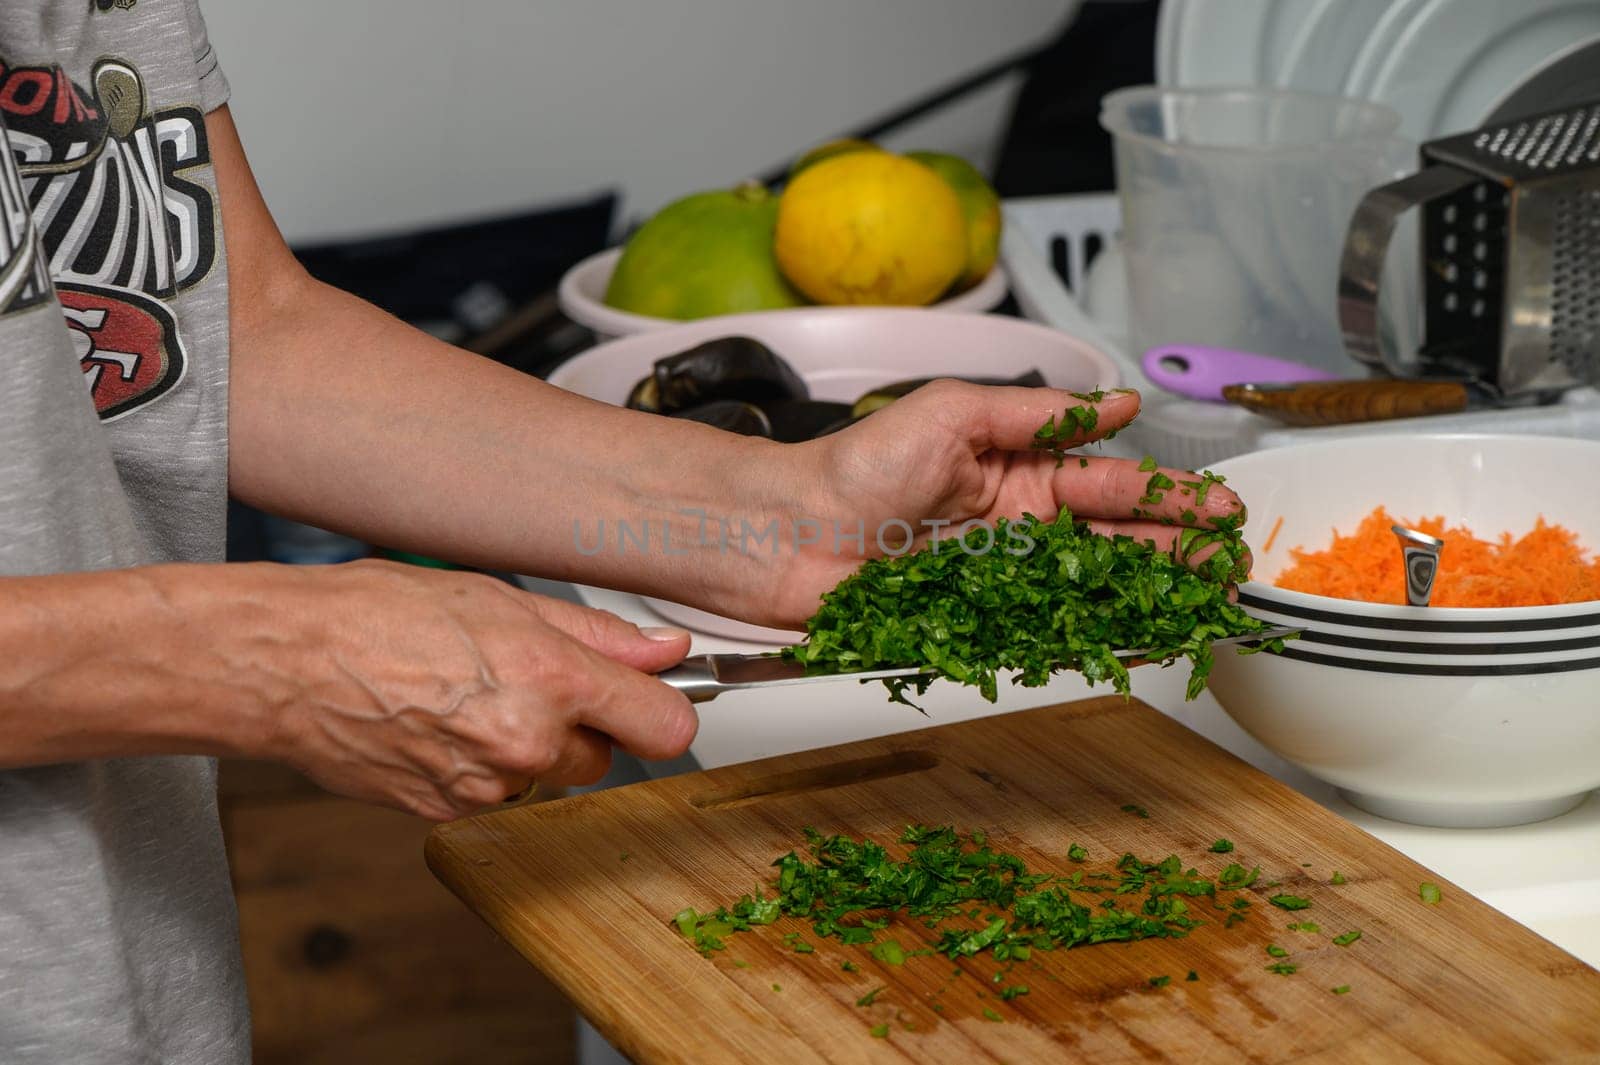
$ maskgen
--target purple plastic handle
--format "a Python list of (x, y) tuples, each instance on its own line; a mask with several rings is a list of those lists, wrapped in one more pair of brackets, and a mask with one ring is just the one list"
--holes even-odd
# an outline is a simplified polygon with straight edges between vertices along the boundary
[(1188, 345), (1166, 345), (1150, 349), (1143, 355), (1142, 368), (1151, 381), (1165, 390), (1194, 399), (1223, 403), (1222, 388), (1228, 385), (1248, 383), (1266, 384), (1334, 380), (1334, 376), (1316, 368), (1267, 356), (1219, 348)]

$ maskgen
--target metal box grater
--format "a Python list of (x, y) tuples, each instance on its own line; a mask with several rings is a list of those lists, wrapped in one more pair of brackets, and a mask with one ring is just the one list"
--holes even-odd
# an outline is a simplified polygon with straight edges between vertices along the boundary
[[(1600, 383), (1600, 100), (1429, 142), (1421, 147), (1421, 171), (1368, 192), (1352, 217), (1341, 262), (1339, 313), (1346, 347), (1351, 356), (1400, 376), (1466, 377), (1487, 384), (1504, 396), (1554, 392), (1579, 385)], [(1383, 349), (1377, 331), (1377, 295), (1384, 257), (1400, 214), (1421, 204), (1425, 341), (1414, 360), (1403, 360)]]

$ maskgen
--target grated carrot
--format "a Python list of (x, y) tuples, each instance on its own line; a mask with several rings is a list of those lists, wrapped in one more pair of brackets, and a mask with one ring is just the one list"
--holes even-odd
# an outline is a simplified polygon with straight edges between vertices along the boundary
[(1270, 552), (1275, 541), (1282, 527), (1284, 519), (1281, 514), (1277, 519), (1268, 536), (1262, 548), (1263, 554)]
[(1356, 531), (1347, 537), (1334, 529), (1332, 546), (1320, 551), (1293, 548), (1293, 564), (1274, 580), (1277, 587), (1328, 597), (1380, 603), (1405, 604), (1401, 551), (1390, 526), (1399, 523), (1445, 541), (1431, 603), (1440, 607), (1506, 607), (1551, 605), (1600, 599), (1600, 559), (1590, 559), (1572, 531), (1539, 518), (1532, 530), (1518, 540), (1506, 531), (1495, 541), (1480, 540), (1465, 526), (1447, 527), (1442, 516), (1397, 522), (1381, 505), (1363, 519)]

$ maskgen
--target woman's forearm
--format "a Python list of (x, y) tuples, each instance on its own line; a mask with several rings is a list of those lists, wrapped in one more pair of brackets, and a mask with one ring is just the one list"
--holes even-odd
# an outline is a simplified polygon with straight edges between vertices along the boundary
[(226, 645), (210, 639), (226, 621), (234, 632), (272, 632), (257, 602), (219, 585), (240, 582), (220, 566), (166, 566), (44, 577), (0, 578), (0, 768), (157, 753), (262, 754), (272, 749), (273, 720), (270, 691), (222, 655)]
[(231, 489), (243, 501), (391, 547), (431, 553), (462, 562), (716, 604), (755, 584), (751, 569), (772, 562), (770, 550), (734, 551), (704, 516), (724, 518), (759, 535), (797, 506), (788, 448), (694, 424), (632, 412), (590, 401), (439, 341), (342, 292), (307, 279), (282, 296), (282, 312), (235, 324), (231, 413)]
[[(714, 541), (696, 550), (697, 510), (733, 517), (759, 531), (791, 511), (807, 477), (794, 471), (795, 449), (591, 402), (438, 340), (307, 276), (285, 244), (258, 190), (226, 107), (207, 115), (230, 271), (230, 491), (244, 502), (378, 543), (480, 565), (663, 594), (699, 605), (751, 610), (734, 599), (774, 585), (771, 553), (721, 550)], [(599, 521), (605, 521), (611, 548), (592, 550)], [(634, 535), (617, 548), (620, 523)]]

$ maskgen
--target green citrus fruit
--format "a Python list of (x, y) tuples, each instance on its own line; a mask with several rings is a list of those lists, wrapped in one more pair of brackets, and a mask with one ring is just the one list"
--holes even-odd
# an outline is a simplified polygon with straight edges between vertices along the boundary
[(955, 191), (960, 202), (968, 236), (968, 256), (966, 266), (955, 287), (962, 290), (975, 286), (987, 276), (998, 258), (1002, 221), (1001, 205), (998, 195), (976, 168), (966, 160), (954, 155), (927, 151), (907, 152), (907, 157), (930, 167)]
[(607, 286), (604, 303), (615, 308), (643, 315), (684, 320), (731, 313), (797, 306), (806, 301), (780, 274), (773, 251), (778, 198), (759, 184), (751, 183), (735, 189), (697, 193), (665, 206), (630, 237)]

